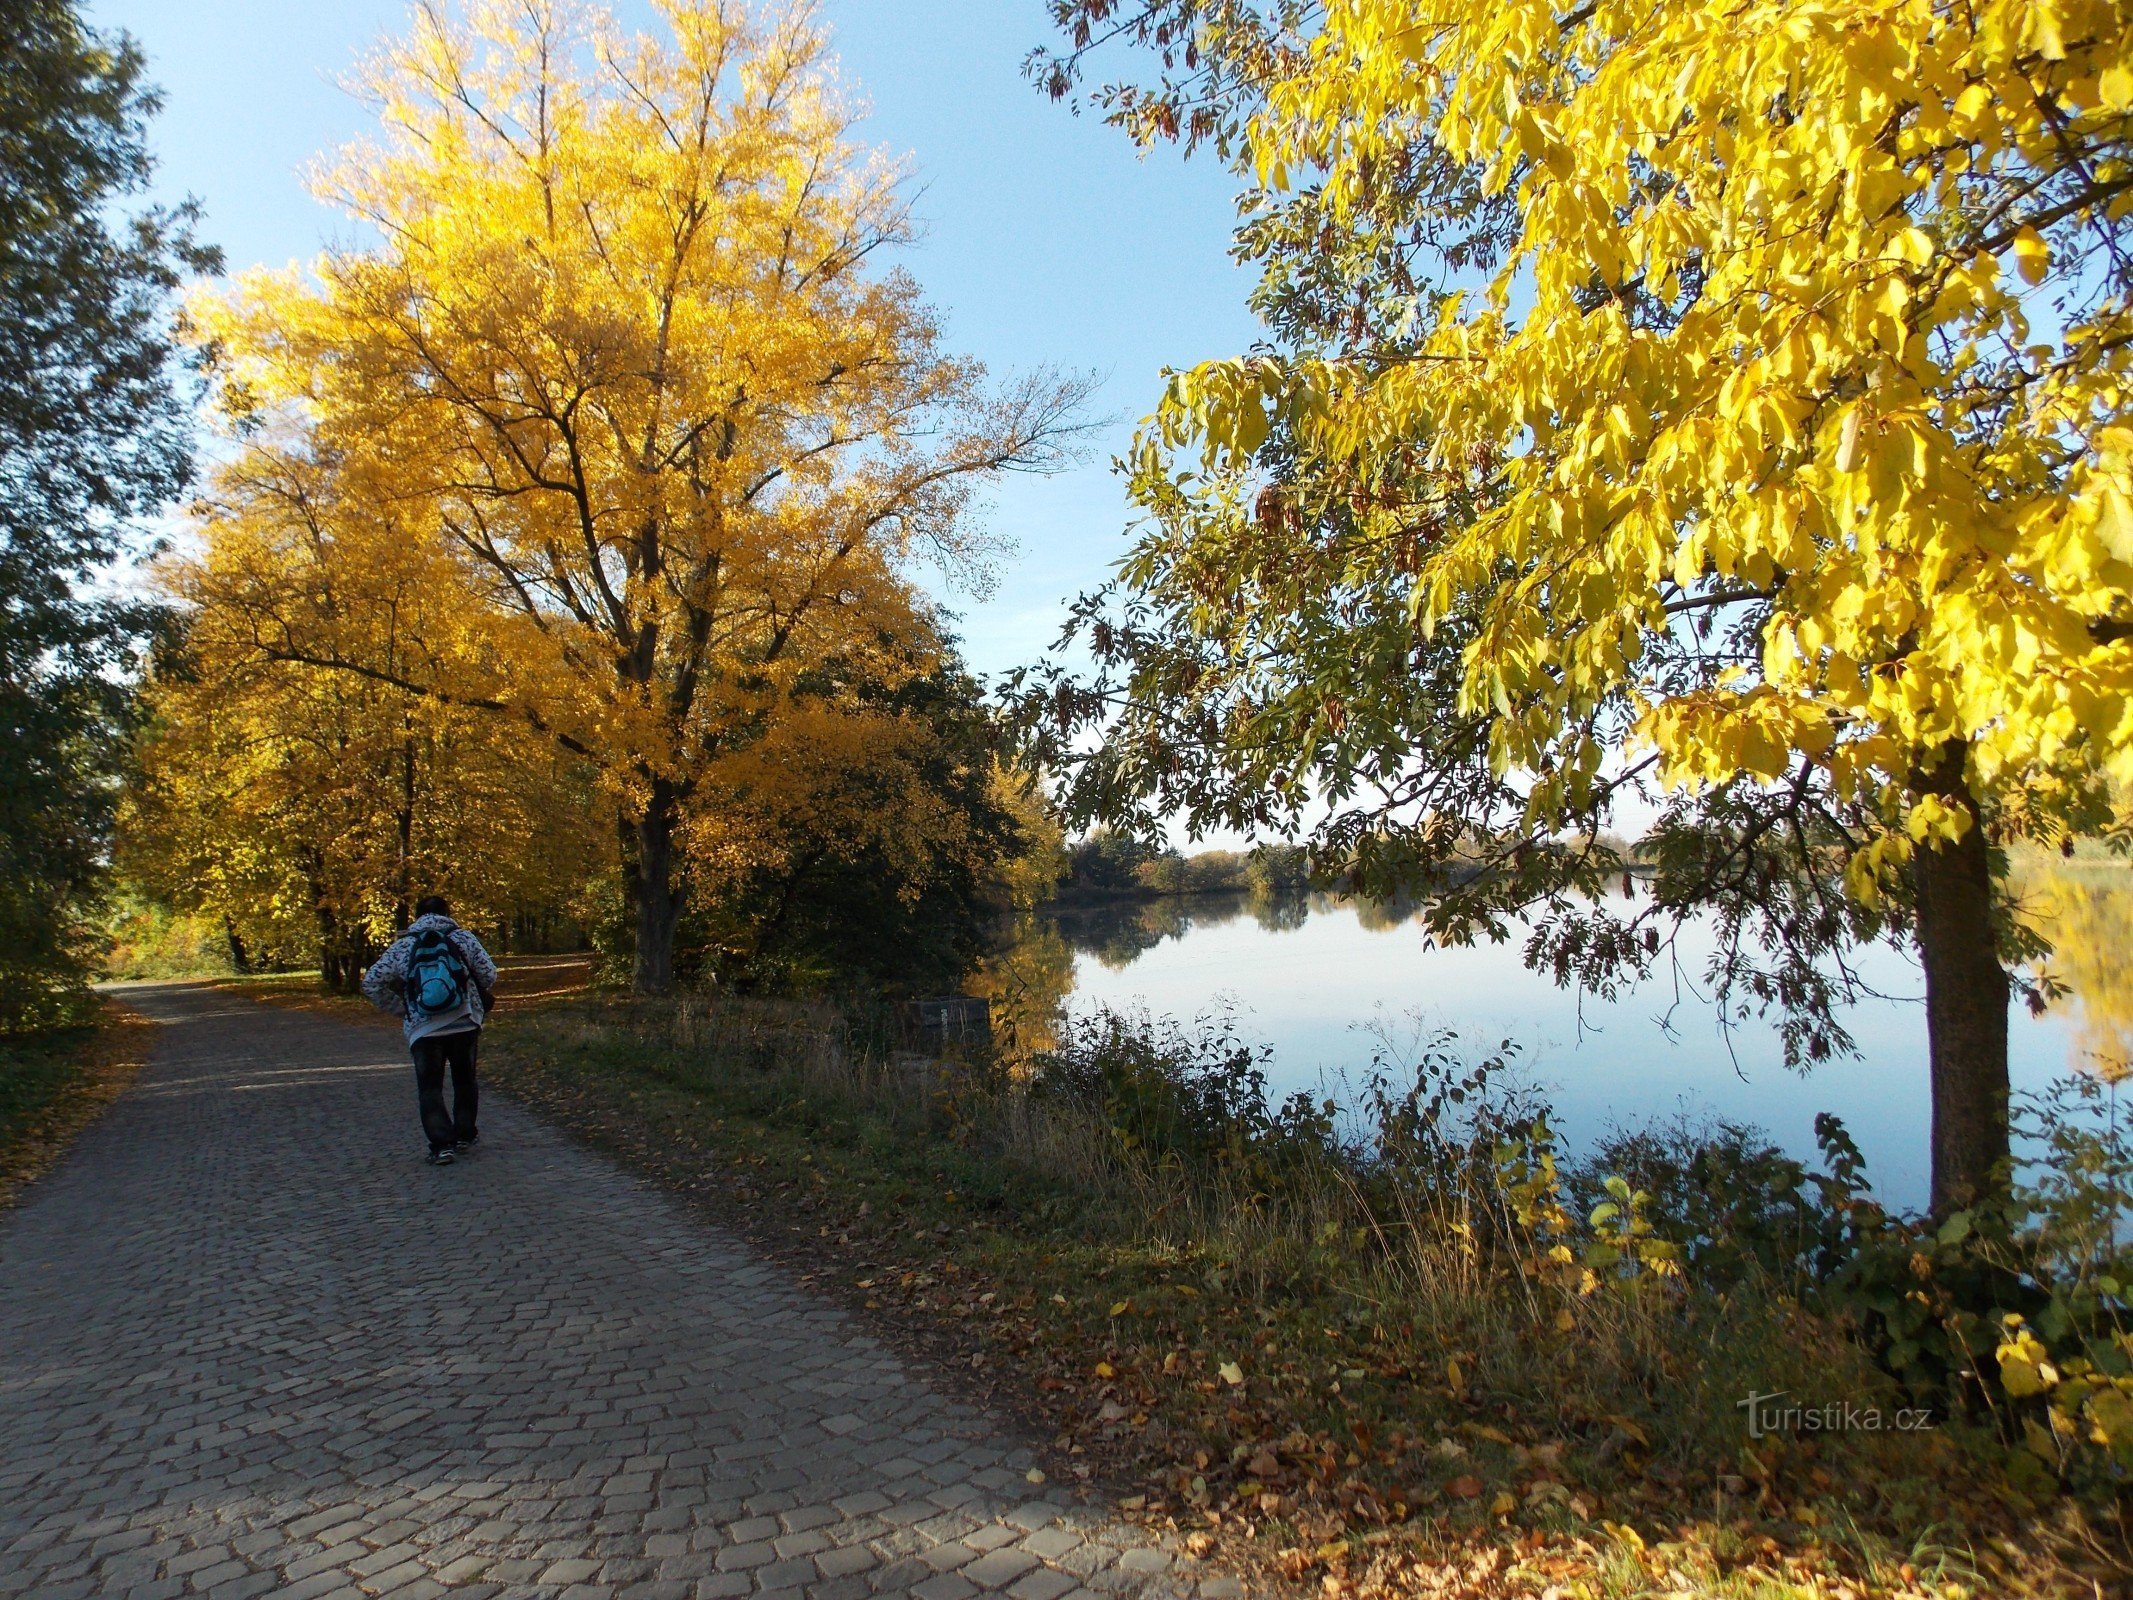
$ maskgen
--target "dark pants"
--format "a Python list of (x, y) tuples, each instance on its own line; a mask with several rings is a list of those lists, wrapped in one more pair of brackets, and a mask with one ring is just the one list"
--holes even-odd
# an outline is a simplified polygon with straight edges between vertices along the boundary
[[(475, 1138), (478, 1091), (476, 1071), (479, 1028), (421, 1038), (411, 1045), (423, 1129), (433, 1151)], [(448, 1113), (444, 1099), (444, 1081), (448, 1065), (453, 1088), (453, 1106)]]

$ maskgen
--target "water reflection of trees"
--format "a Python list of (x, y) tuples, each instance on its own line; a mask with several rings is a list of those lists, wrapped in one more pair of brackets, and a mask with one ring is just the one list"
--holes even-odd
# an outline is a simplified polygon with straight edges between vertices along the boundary
[(1399, 927), (1413, 918), (1423, 904), (1421, 897), (1404, 892), (1392, 898), (1384, 900), (1357, 898), (1349, 900), (1361, 927), (1371, 931), (1384, 931)]
[(1258, 925), (1268, 932), (1286, 932), (1301, 928), (1308, 919), (1312, 909), (1312, 897), (1300, 893), (1285, 895), (1258, 894), (1247, 897), (1247, 904)]
[(1056, 1049), (1068, 999), (1074, 987), (1074, 948), (1051, 917), (1034, 912), (1019, 912), (1001, 930), (995, 944), (966, 979), (965, 992), (990, 1000), (995, 1044), (1013, 1057)]
[(2053, 944), (2044, 970), (2072, 992), (2065, 1004), (2074, 1023), (2073, 1065), (2116, 1079), (2133, 1071), (2133, 960), (2133, 874), (2121, 863), (2073, 863), (2023, 875), (2023, 912)]
[(1287, 932), (1302, 928), (1314, 911), (1322, 913), (1344, 906), (1352, 909), (1363, 927), (1376, 931), (1398, 927), (1412, 918), (1422, 903), (1413, 896), (1384, 903), (1318, 893), (1247, 890), (1053, 905), (1039, 914), (1075, 952), (1090, 955), (1109, 970), (1123, 970), (1166, 941), (1181, 938), (1194, 929), (1223, 926), (1248, 915), (1266, 932)]
[(1181, 938), (1194, 928), (1218, 926), (1237, 920), (1245, 911), (1246, 895), (1230, 892), (1140, 900), (1121, 900), (1056, 908), (1052, 914), (1057, 928), (1075, 951), (1094, 956), (1106, 969), (1121, 970), (1167, 940)]
[(1265, 932), (1290, 932), (1302, 928), (1312, 915), (1350, 907), (1364, 928), (1384, 931), (1411, 920), (1422, 902), (1409, 896), (1393, 902), (1375, 902), (1292, 889), (1258, 887), (1248, 890), (1208, 892), (1177, 896), (1060, 903), (1015, 915), (1002, 925), (993, 948), (968, 978), (966, 991), (991, 1000), (996, 1041), (1014, 1053), (1054, 1049), (1073, 989), (1075, 956), (1086, 954), (1111, 971), (1122, 971), (1162, 944), (1198, 929), (1222, 926), (1248, 916)]

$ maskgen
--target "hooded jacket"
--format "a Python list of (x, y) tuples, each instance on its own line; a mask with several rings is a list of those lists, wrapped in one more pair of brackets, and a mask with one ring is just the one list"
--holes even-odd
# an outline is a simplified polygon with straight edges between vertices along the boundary
[[(362, 981), (362, 994), (381, 1010), (402, 1016), (404, 1036), (409, 1044), (427, 1036), (480, 1029), (486, 1016), (482, 995), (492, 990), (497, 980), (497, 967), (478, 939), (447, 916), (433, 913), (416, 918), (405, 932), (367, 970)], [(445, 931), (469, 971), (472, 987), (466, 1011), (430, 1018), (407, 1005), (404, 988), (414, 936), (433, 928)]]

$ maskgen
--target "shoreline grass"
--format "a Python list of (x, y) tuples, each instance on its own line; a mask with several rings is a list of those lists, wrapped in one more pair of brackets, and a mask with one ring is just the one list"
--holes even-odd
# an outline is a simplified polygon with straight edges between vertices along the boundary
[(1442, 1218), (1398, 1241), (1366, 1237), (1374, 1211), (1335, 1180), (1151, 1154), (1075, 1104), (1032, 1093), (1012, 1072), (942, 1069), (867, 1051), (831, 1008), (794, 1003), (588, 999), (501, 1014), (486, 1048), (492, 1081), (600, 1147), (807, 1263), (813, 1276), (891, 1338), (980, 1384), (1050, 1441), (1059, 1473), (1112, 1490), (1122, 1507), (1198, 1554), (1328, 1596), (1431, 1595), (1997, 1596), (2124, 1592), (2123, 1533), (2065, 1500), (2027, 1498), (1996, 1478), (1960, 1427), (1750, 1440), (1737, 1402), (1751, 1390), (1892, 1409), (1902, 1397), (1840, 1331), (1771, 1291), (1557, 1299), (1523, 1293), (1473, 1253), (1447, 1248)]

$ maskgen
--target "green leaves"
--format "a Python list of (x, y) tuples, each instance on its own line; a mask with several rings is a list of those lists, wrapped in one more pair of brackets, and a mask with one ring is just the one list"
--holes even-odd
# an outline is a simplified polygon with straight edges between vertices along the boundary
[(93, 595), (108, 563), (149, 544), (138, 524), (180, 494), (190, 480), (190, 403), (172, 347), (173, 290), (183, 274), (215, 263), (191, 238), (192, 210), (128, 209), (151, 175), (143, 129), (156, 104), (131, 41), (92, 32), (69, 0), (28, 0), (11, 7), (0, 43), (0, 309), (0, 671), (0, 1032), (49, 1027), (84, 1014), (86, 977), (98, 957), (90, 919), (108, 861), (114, 792), (125, 765), (132, 711), (125, 688), (161, 621), (152, 607)]

